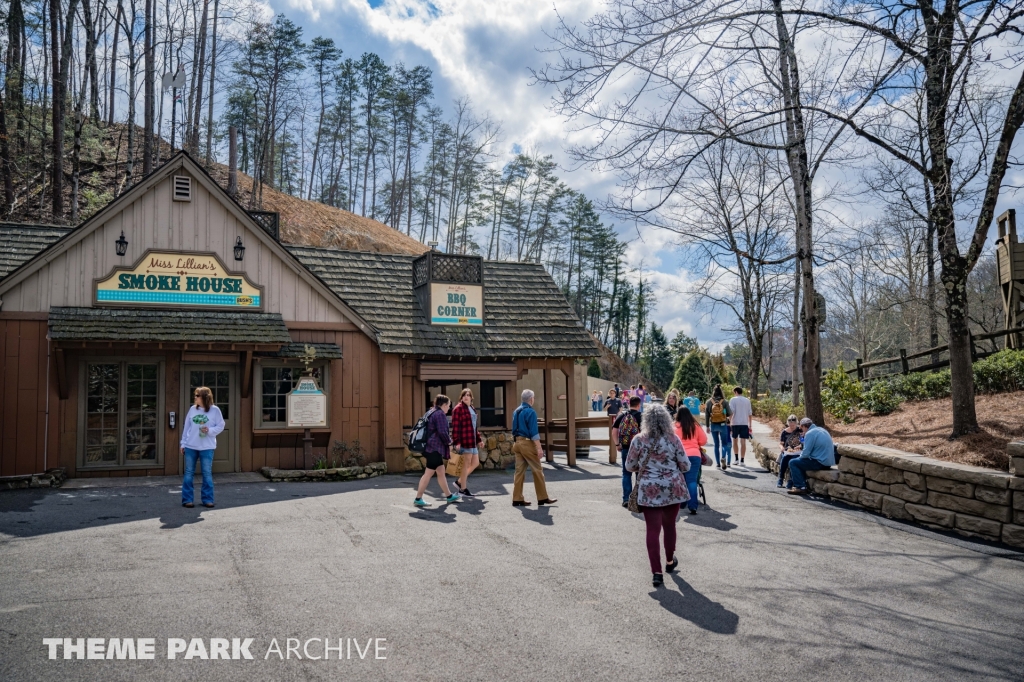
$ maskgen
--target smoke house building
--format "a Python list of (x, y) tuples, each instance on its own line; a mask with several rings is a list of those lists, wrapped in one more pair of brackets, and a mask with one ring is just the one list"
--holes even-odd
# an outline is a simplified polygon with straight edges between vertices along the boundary
[(183, 471), (178, 446), (181, 424), (196, 386), (210, 386), (228, 424), (215, 452), (215, 472), (256, 471), (262, 467), (305, 468), (301, 428), (288, 428), (287, 397), (301, 375), (306, 346), (316, 349), (313, 373), (327, 396), (327, 426), (312, 430), (315, 459), (343, 442), (351, 450), (357, 443), (370, 461), (386, 461), (391, 471), (405, 470), (404, 435), (436, 394), (473, 387), (484, 431), (507, 432), (519, 385), (531, 373), (550, 418), (560, 397), (569, 422), (565, 444), (572, 459), (577, 395), (575, 360), (597, 355), (597, 348), (548, 274), (539, 265), (487, 261), (431, 251), (419, 256), (348, 251), (280, 243), (275, 215), (247, 212), (185, 154), (180, 154), (76, 228), (0, 224), (0, 476), (24, 475), (62, 466), (71, 477), (169, 475)]

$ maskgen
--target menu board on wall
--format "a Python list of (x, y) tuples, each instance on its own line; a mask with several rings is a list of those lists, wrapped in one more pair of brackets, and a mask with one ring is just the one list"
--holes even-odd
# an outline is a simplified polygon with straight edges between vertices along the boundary
[(294, 389), (287, 395), (286, 402), (289, 428), (314, 428), (327, 426), (327, 397), (322, 391), (313, 377), (302, 377)]
[(116, 268), (106, 277), (94, 281), (94, 304), (99, 305), (118, 306), (116, 305), (180, 308), (263, 309), (263, 288), (252, 283), (242, 273), (230, 272), (216, 254), (211, 253), (147, 251), (141, 259), (129, 268)]
[(483, 287), (479, 285), (453, 284), (446, 283), (430, 283), (430, 310), (431, 324), (438, 325), (467, 326), (483, 326)]

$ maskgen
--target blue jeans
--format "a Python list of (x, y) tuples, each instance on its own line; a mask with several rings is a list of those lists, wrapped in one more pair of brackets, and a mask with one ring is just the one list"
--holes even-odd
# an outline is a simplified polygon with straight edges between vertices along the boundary
[(621, 450), (622, 474), (622, 478), (623, 502), (628, 502), (633, 486), (633, 473), (626, 470), (625, 465), (628, 452), (628, 448)]
[(698, 483), (701, 467), (701, 457), (697, 456), (687, 456), (690, 463), (690, 469), (684, 475), (688, 490), (689, 498), (687, 505), (688, 509), (695, 510), (698, 508)]
[(778, 480), (780, 483), (784, 482), (786, 473), (792, 460), (799, 457), (799, 453), (782, 453), (778, 461), (779, 463), (779, 473)]
[(721, 460), (724, 455), (726, 464), (731, 464), (731, 442), (728, 451), (723, 446), (725, 441), (728, 437), (728, 424), (724, 423), (712, 423), (710, 429), (714, 444), (714, 449), (716, 462), (716, 466), (721, 466)]
[(214, 488), (212, 474), (212, 469), (214, 454), (214, 450), (197, 450), (186, 448), (184, 455), (184, 473), (182, 487), (182, 503), (185, 504), (194, 502), (193, 481), (197, 458), (200, 463), (202, 475), (201, 500), (202, 504), (214, 504)]
[(794, 487), (803, 489), (807, 487), (806, 476), (806, 472), (826, 469), (830, 468), (811, 458), (796, 458), (790, 462), (789, 466), (790, 478), (790, 487)]

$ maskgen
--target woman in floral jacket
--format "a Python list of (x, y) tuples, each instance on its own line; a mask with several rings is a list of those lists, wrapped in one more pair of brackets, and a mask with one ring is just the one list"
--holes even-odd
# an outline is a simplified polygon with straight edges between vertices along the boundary
[(640, 432), (632, 441), (625, 464), (625, 470), (637, 472), (638, 504), (644, 516), (646, 525), (646, 543), (655, 587), (661, 587), (664, 581), (660, 556), (660, 536), (663, 531), (666, 559), (666, 569), (670, 574), (678, 567), (678, 560), (675, 556), (676, 534), (676, 519), (681, 505), (690, 499), (684, 474), (690, 469), (690, 463), (673, 429), (671, 416), (665, 406), (654, 404), (645, 412)]

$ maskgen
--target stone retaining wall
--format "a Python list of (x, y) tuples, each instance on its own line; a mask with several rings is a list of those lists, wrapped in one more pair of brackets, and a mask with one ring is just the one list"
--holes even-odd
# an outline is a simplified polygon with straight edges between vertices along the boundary
[[(808, 484), (812, 492), (877, 512), (891, 518), (911, 521), (930, 528), (955, 531), (963, 535), (998, 541), (1017, 547), (1024, 547), (1024, 478), (999, 471), (937, 460), (880, 446), (838, 444), (840, 459), (837, 467), (828, 470), (808, 472)], [(778, 451), (753, 441), (755, 453), (761, 465), (777, 474)]]
[[(511, 450), (514, 440), (511, 433), (505, 432), (491, 433), (485, 440), (484, 452), (480, 452), (480, 469), (506, 469), (514, 466), (515, 458)], [(425, 455), (411, 451), (405, 448), (405, 472), (422, 472), (425, 466)]]
[(66, 470), (63, 468), (50, 468), (45, 473), (14, 476), (10, 476), (0, 477), (0, 490), (6, 490), (36, 488), (60, 487), (66, 478)]
[(385, 462), (375, 462), (364, 466), (358, 466), (327, 469), (303, 470), (285, 470), (268, 467), (261, 468), (259, 472), (272, 481), (340, 481), (364, 479), (379, 476), (388, 472)]

